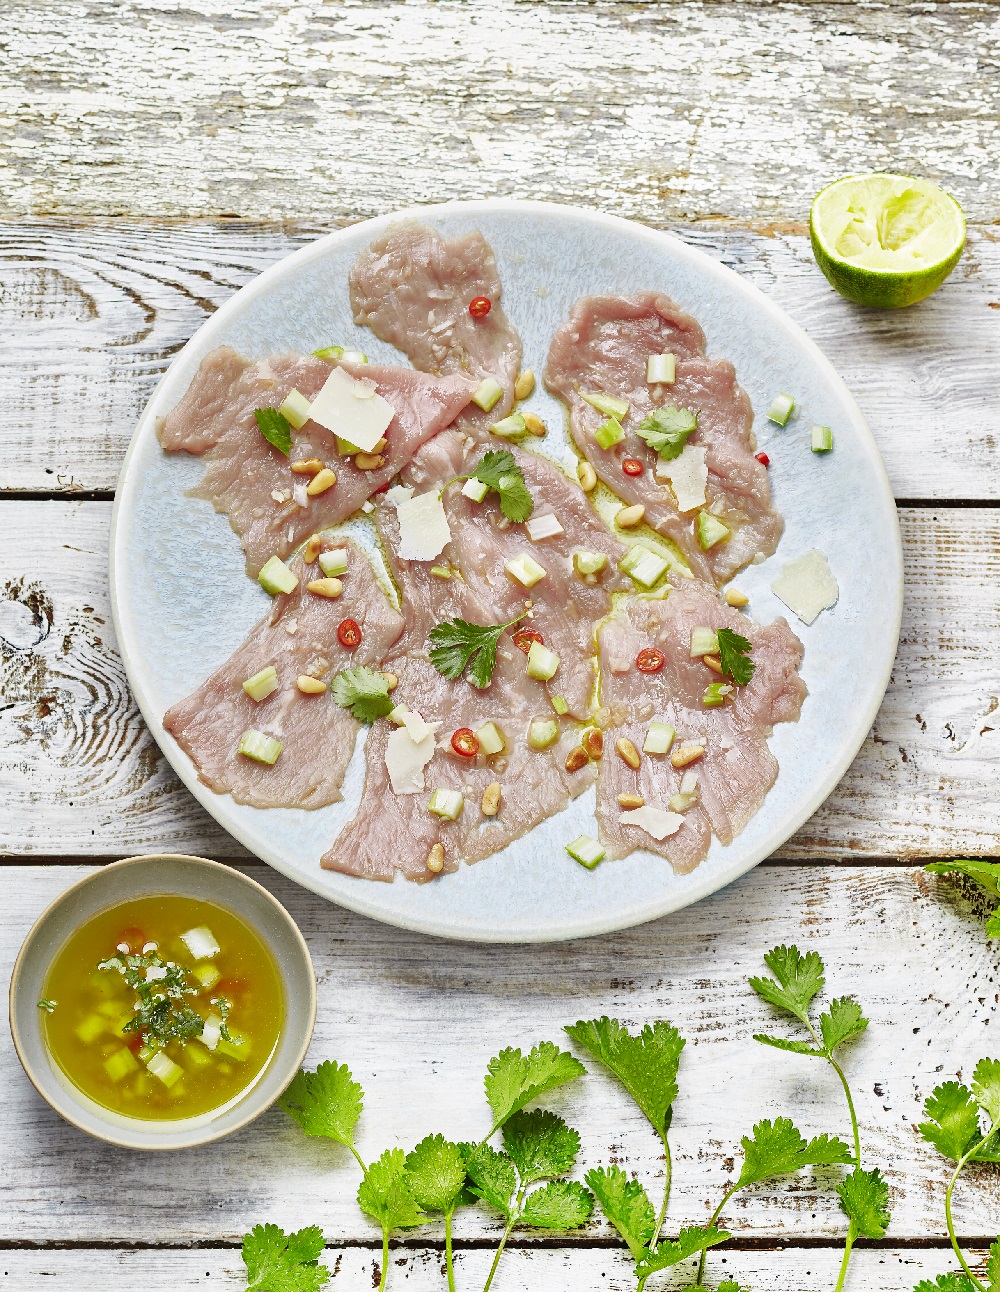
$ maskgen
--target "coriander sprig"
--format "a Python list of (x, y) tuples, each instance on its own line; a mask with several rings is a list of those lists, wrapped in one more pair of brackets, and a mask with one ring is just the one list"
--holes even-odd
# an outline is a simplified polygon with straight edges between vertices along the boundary
[(667, 406), (655, 409), (638, 427), (637, 433), (662, 459), (672, 460), (680, 456), (689, 436), (697, 429), (699, 413), (675, 406)]
[(490, 685), (495, 666), (498, 643), (503, 632), (526, 616), (525, 612), (506, 623), (495, 625), (476, 625), (457, 617), (437, 625), (428, 633), (432, 648), (429, 653), (429, 659), (438, 672), (450, 680), (459, 679), (468, 666), (467, 680), (481, 690)]
[(515, 522), (524, 522), (532, 515), (534, 508), (533, 497), (524, 479), (523, 472), (516, 462), (511, 452), (507, 450), (489, 450), (470, 474), (458, 476), (446, 483), (441, 489), (441, 495), (453, 484), (461, 481), (476, 480), (498, 494), (501, 510), (504, 516)]
[(329, 1269), (317, 1262), (325, 1247), (325, 1239), (321, 1228), (313, 1226), (288, 1234), (275, 1224), (256, 1225), (243, 1239), (242, 1256), (247, 1272), (247, 1292), (316, 1292), (328, 1282), (331, 1276)]
[(957, 873), (975, 882), (993, 903), (994, 907), (986, 923), (985, 932), (987, 938), (1000, 938), (1000, 895), (1000, 862), (991, 862), (978, 859), (956, 859), (930, 863), (924, 868), (930, 872), (940, 874)]

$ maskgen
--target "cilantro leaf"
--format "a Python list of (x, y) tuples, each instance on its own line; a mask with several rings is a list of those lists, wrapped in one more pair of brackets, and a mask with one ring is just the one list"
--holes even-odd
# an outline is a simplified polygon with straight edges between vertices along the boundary
[(357, 1201), (360, 1208), (380, 1224), (384, 1235), (397, 1228), (408, 1228), (422, 1225), (428, 1219), (413, 1196), (407, 1175), (405, 1156), (401, 1149), (389, 1149), (369, 1166), (357, 1192)]
[(1000, 1292), (1000, 1237), (989, 1248), (985, 1270), (986, 1276), (989, 1281), (989, 1292)]
[(697, 428), (699, 414), (673, 406), (666, 406), (655, 410), (642, 422), (636, 433), (665, 460), (675, 459), (681, 454), (688, 438)]
[(508, 450), (487, 452), (473, 471), (472, 476), (499, 494), (500, 507), (504, 515), (515, 522), (523, 522), (530, 517), (534, 509), (533, 498), (525, 482), (521, 468), (517, 465), (513, 456)]
[(274, 447), (287, 457), (290, 453), (291, 447), (291, 427), (287, 419), (277, 408), (254, 409), (254, 416), (259, 429), (264, 438)]
[(663, 1240), (636, 1265), (636, 1277), (643, 1282), (654, 1272), (674, 1266), (694, 1255), (727, 1241), (730, 1237), (729, 1233), (712, 1225), (705, 1227), (693, 1226), (682, 1229), (676, 1240)]
[(940, 874), (955, 873), (963, 875), (975, 881), (993, 898), (1000, 899), (1000, 862), (989, 862), (976, 859), (956, 859), (949, 861), (940, 861), (927, 864), (924, 868), (930, 872)]
[(274, 1223), (257, 1226), (245, 1235), (242, 1246), (242, 1256), (247, 1272), (247, 1292), (314, 1292), (326, 1284), (330, 1277), (329, 1268), (318, 1264), (318, 1258), (326, 1245), (322, 1230), (314, 1226), (287, 1234)]
[(629, 1179), (624, 1170), (617, 1166), (594, 1168), (586, 1173), (585, 1181), (595, 1195), (606, 1216), (626, 1243), (634, 1260), (638, 1261), (644, 1256), (655, 1231), (655, 1219), (653, 1206), (643, 1186), (636, 1180)]
[(977, 1286), (966, 1275), (959, 1273), (951, 1272), (938, 1275), (935, 1280), (923, 1280), (915, 1287), (914, 1292), (979, 1292)]
[(807, 1141), (789, 1119), (780, 1117), (773, 1121), (763, 1120), (754, 1126), (752, 1137), (743, 1136), (741, 1142), (744, 1152), (744, 1163), (737, 1184), (738, 1189), (776, 1176), (793, 1173), (807, 1166), (842, 1164), (852, 1162), (851, 1150), (840, 1139), (824, 1134)]
[(512, 1159), (505, 1153), (498, 1152), (485, 1144), (477, 1150), (468, 1161), (467, 1168), (473, 1194), (484, 1202), (500, 1211), (508, 1221), (512, 1220), (514, 1210), (513, 1201), (517, 1186), (517, 1173)]
[(570, 1037), (605, 1065), (620, 1081), (662, 1139), (669, 1128), (672, 1105), (678, 1093), (677, 1072), (685, 1040), (668, 1021), (656, 1021), (634, 1036), (618, 1021), (605, 1016), (599, 1019), (578, 1022), (565, 1028)]
[(542, 1042), (531, 1050), (527, 1056), (522, 1056), (520, 1049), (508, 1048), (490, 1060), (484, 1082), (486, 1096), (494, 1115), (494, 1130), (503, 1125), (511, 1116), (537, 1097), (585, 1074), (586, 1068), (572, 1055), (561, 1050), (552, 1042)]
[(834, 1000), (827, 1011), (820, 1016), (820, 1029), (826, 1052), (830, 1056), (837, 1046), (862, 1034), (868, 1026), (868, 1019), (863, 1016), (860, 1005), (853, 998), (843, 997)]
[(955, 1081), (948, 1081), (938, 1086), (925, 1102), (924, 1111), (929, 1120), (918, 1125), (918, 1129), (925, 1140), (935, 1146), (942, 1155), (954, 1161), (960, 1160), (981, 1137), (978, 1107), (969, 1088)]
[(331, 694), (335, 703), (341, 707), (350, 708), (353, 715), (358, 721), (369, 723), (380, 717), (386, 716), (395, 706), (389, 695), (388, 686), (384, 675), (364, 666), (359, 666), (343, 670), (334, 677), (331, 688)]
[(849, 1219), (856, 1234), (869, 1239), (879, 1239), (884, 1238), (890, 1219), (888, 1186), (877, 1167), (869, 1172), (856, 1167), (837, 1187), (842, 1209)]
[(547, 1110), (536, 1110), (528, 1112), (522, 1110), (513, 1114), (503, 1127), (504, 1148), (516, 1166), (522, 1186), (543, 1179), (566, 1174), (573, 1168), (580, 1145), (580, 1136), (562, 1118)]
[(410, 1189), (418, 1205), (423, 1208), (448, 1214), (453, 1210), (463, 1195), (466, 1179), (465, 1155), (460, 1145), (448, 1141), (440, 1134), (425, 1137), (407, 1156), (405, 1164)]
[(585, 1224), (592, 1214), (594, 1203), (593, 1197), (584, 1186), (574, 1181), (552, 1181), (528, 1194), (519, 1218), (519, 1223), (538, 1228), (559, 1229), (575, 1228)]
[(346, 1066), (325, 1060), (314, 1072), (300, 1070), (279, 1100), (280, 1105), (302, 1128), (307, 1135), (330, 1138), (353, 1150), (353, 1133), (361, 1114), (363, 1103), (363, 1091)]
[(974, 1070), (971, 1086), (973, 1095), (980, 1107), (989, 1119), (991, 1132), (1000, 1124), (1000, 1060), (984, 1058), (978, 1062)]
[(750, 977), (749, 982), (753, 990), (766, 1001), (792, 1014), (804, 1023), (808, 1024), (808, 1008), (824, 984), (824, 965), (818, 954), (810, 952), (803, 957), (796, 946), (786, 947), (782, 945), (774, 948), (765, 954), (764, 959), (775, 978)]
[(753, 1039), (758, 1042), (768, 1045), (774, 1048), (802, 1055), (823, 1058), (827, 1057), (821, 1049), (807, 1042), (790, 1040), (776, 1037), (766, 1034), (754, 1034)]
[(438, 672), (450, 680), (459, 678), (471, 662), (467, 679), (480, 690), (489, 686), (495, 665), (497, 645), (504, 630), (525, 616), (521, 615), (508, 623), (497, 625), (476, 625), (456, 617), (432, 628), (428, 636), (432, 646), (428, 657)]
[(719, 647), (719, 658), (722, 672), (730, 677), (738, 685), (746, 685), (751, 680), (756, 667), (755, 663), (746, 657), (751, 649), (751, 641), (728, 628), (723, 627), (717, 630), (717, 636)]

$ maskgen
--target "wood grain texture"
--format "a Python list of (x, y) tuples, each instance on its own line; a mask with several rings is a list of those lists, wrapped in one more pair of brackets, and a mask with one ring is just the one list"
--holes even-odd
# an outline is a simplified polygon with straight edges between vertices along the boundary
[[(144, 404), (175, 352), (214, 310), (262, 269), (326, 230), (310, 223), (283, 228), (244, 224), (149, 225), (126, 222), (82, 227), (65, 223), (0, 226), (0, 403), (20, 413), (0, 426), (0, 491), (110, 491), (115, 486), (122, 456)], [(856, 308), (833, 292), (815, 265), (802, 230), (751, 229), (707, 223), (673, 229), (685, 240), (730, 265), (774, 298), (817, 341), (849, 385), (871, 423), (897, 497), (907, 499), (999, 499), (1000, 476), (995, 467), (1000, 437), (1000, 415), (993, 390), (1000, 345), (1000, 238), (990, 229), (972, 233), (963, 261), (945, 287), (925, 303), (907, 310), (880, 312)]]
[[(995, 957), (962, 895), (917, 868), (761, 869), (678, 916), (603, 938), (543, 946), (497, 948), (444, 942), (380, 925), (333, 907), (257, 863), (248, 869), (286, 905), (311, 947), (319, 985), (319, 1013), (308, 1065), (330, 1058), (348, 1064), (367, 1094), (357, 1142), (365, 1161), (389, 1146), (409, 1147), (435, 1130), (475, 1142), (489, 1126), (481, 1081), (489, 1058), (507, 1044), (527, 1048), (543, 1039), (560, 1040), (564, 1024), (607, 1013), (633, 1026), (668, 1017), (687, 1039), (671, 1136), (675, 1168), (669, 1223), (703, 1222), (732, 1177), (741, 1137), (758, 1118), (791, 1114), (805, 1134), (850, 1132), (839, 1084), (826, 1066), (760, 1046), (751, 1035), (768, 1028), (791, 1035), (745, 984), (769, 946), (793, 941), (822, 953), (831, 994), (855, 994), (872, 1020), (866, 1035), (845, 1056), (872, 1165), (880, 1165), (890, 1185), (894, 1218), (888, 1241), (942, 1236), (946, 1165), (916, 1133), (924, 1099), (935, 1085), (995, 1051), (999, 1016)], [(234, 1138), (177, 1156), (128, 1153), (88, 1140), (45, 1106), (24, 1077), (6, 1040), (0, 1053), (0, 1138), (6, 1147), (0, 1194), (6, 1240), (184, 1243), (233, 1240), (265, 1218), (290, 1229), (321, 1222), (330, 1242), (372, 1242), (378, 1233), (354, 1205), (359, 1171), (344, 1149), (303, 1133), (277, 1108)], [(649, 1126), (623, 1093), (591, 1063), (588, 1077), (545, 1100), (582, 1134), (579, 1170), (613, 1158), (656, 1191), (662, 1167)], [(737, 1238), (834, 1240), (843, 1233), (833, 1170), (747, 1190), (728, 1207), (724, 1223)], [(8, 970), (20, 940), (43, 907), (87, 867), (23, 867), (7, 892), (0, 961)], [(971, 1170), (956, 1194), (958, 1232), (972, 1237), (995, 1233), (1000, 1212), (1000, 1169)], [(471, 1208), (461, 1213), (455, 1233), (464, 1241), (495, 1237), (496, 1218)], [(613, 1236), (600, 1219), (566, 1242)], [(436, 1226), (412, 1237), (442, 1237)]]
[[(9, 537), (0, 555), (0, 629), (4, 706), (0, 711), (0, 853), (13, 856), (76, 855), (104, 856), (162, 848), (230, 856), (244, 855), (184, 790), (149, 736), (130, 697), (111, 631), (107, 584), (108, 503), (6, 502), (0, 505)], [(921, 509), (903, 511), (907, 580), (902, 638), (892, 682), (875, 726), (853, 767), (823, 808), (780, 850), (783, 857), (821, 860), (841, 856), (992, 854), (1000, 851), (1000, 723), (997, 719), (1000, 644), (1000, 509)]]
[[(208, 1248), (197, 1251), (152, 1251), (108, 1250), (87, 1254), (72, 1250), (5, 1252), (0, 1263), (8, 1287), (27, 1292), (43, 1287), (58, 1292), (102, 1292), (110, 1286), (129, 1292), (185, 1292), (189, 1289), (242, 1289), (246, 1286), (239, 1253), (231, 1249)], [(635, 1282), (619, 1253), (605, 1250), (527, 1250), (508, 1247), (495, 1282), (495, 1292), (562, 1292), (566, 1289), (603, 1289), (607, 1292), (634, 1292)], [(840, 1254), (833, 1250), (746, 1252), (730, 1250), (714, 1253), (710, 1269), (720, 1276), (735, 1277), (758, 1292), (788, 1292), (789, 1288), (835, 1286)], [(956, 1266), (949, 1252), (884, 1249), (856, 1252), (852, 1259), (849, 1292), (910, 1292), (919, 1279), (932, 1278)], [(388, 1291), (439, 1292), (444, 1287), (441, 1252), (409, 1245), (392, 1252)], [(330, 1247), (323, 1260), (332, 1273), (329, 1289), (373, 1288), (381, 1258), (380, 1250)], [(489, 1250), (459, 1251), (456, 1260), (456, 1280), (461, 1288), (481, 1288), (493, 1256)], [(683, 1277), (693, 1275), (694, 1262), (680, 1267), (666, 1283), (661, 1275), (656, 1286), (666, 1292), (682, 1287)]]
[(0, 96), (4, 145), (0, 214), (298, 217), (351, 220), (400, 205), (497, 193), (598, 205), (628, 216), (677, 220), (721, 214), (744, 219), (803, 219), (814, 192), (835, 177), (855, 170), (888, 169), (927, 175), (951, 187), (973, 220), (996, 221), (1000, 207), (992, 172), (1000, 138), (1000, 14), (994, 4), (661, 3), (380, 0), (81, 0), (68, 23), (60, 0), (21, 0), (8, 16)]

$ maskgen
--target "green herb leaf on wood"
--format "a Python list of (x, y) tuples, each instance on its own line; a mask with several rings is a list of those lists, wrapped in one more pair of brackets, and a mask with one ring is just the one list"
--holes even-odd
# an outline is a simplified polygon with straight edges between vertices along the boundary
[(280, 1105), (301, 1127), (307, 1135), (332, 1139), (353, 1150), (353, 1134), (363, 1108), (363, 1091), (346, 1066), (328, 1060), (320, 1064), (314, 1072), (300, 1070), (280, 1099)]
[(642, 1260), (655, 1231), (655, 1218), (653, 1206), (644, 1188), (638, 1181), (630, 1179), (621, 1167), (613, 1166), (594, 1168), (586, 1173), (585, 1180), (607, 1217), (626, 1243), (634, 1260)]
[(884, 1237), (890, 1219), (888, 1187), (878, 1168), (868, 1171), (856, 1168), (836, 1187), (842, 1209), (849, 1218), (857, 1235), (871, 1239), (880, 1239)]
[(490, 1060), (484, 1082), (487, 1099), (494, 1114), (494, 1129), (499, 1128), (513, 1114), (543, 1094), (585, 1074), (586, 1070), (574, 1056), (561, 1050), (553, 1042), (542, 1042), (531, 1050), (527, 1056), (523, 1056), (520, 1049), (508, 1048)]
[(580, 1145), (580, 1135), (560, 1117), (548, 1110), (525, 1111), (515, 1112), (504, 1125), (502, 1134), (505, 1150), (516, 1166), (522, 1187), (536, 1181), (566, 1174), (573, 1168)]
[(745, 1159), (738, 1182), (738, 1188), (757, 1183), (775, 1176), (794, 1173), (808, 1166), (821, 1166), (848, 1163), (852, 1161), (851, 1149), (836, 1137), (821, 1135), (807, 1141), (788, 1118), (780, 1117), (773, 1121), (763, 1120), (755, 1125), (751, 1137), (744, 1136), (741, 1141)]
[(607, 1016), (565, 1027), (569, 1036), (606, 1066), (620, 1081), (658, 1134), (665, 1138), (670, 1122), (672, 1105), (678, 1094), (677, 1077), (680, 1057), (686, 1041), (668, 1021), (656, 1021), (634, 1036), (618, 1021)]
[(288, 1234), (275, 1224), (257, 1225), (243, 1238), (242, 1255), (247, 1273), (247, 1292), (315, 1292), (326, 1284), (331, 1276), (328, 1267), (317, 1264), (326, 1242), (321, 1229), (313, 1226)]

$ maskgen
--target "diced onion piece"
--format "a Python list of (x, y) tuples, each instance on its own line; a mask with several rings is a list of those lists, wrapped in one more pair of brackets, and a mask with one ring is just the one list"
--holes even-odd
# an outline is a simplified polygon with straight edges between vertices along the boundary
[(533, 516), (525, 522), (525, 527), (530, 538), (536, 542), (548, 538), (555, 537), (566, 532), (557, 517), (553, 513), (539, 516)]
[(184, 1074), (184, 1069), (173, 1061), (162, 1051), (157, 1051), (151, 1056), (146, 1065), (149, 1072), (156, 1077), (168, 1088), (172, 1087)]
[(505, 738), (500, 728), (493, 721), (489, 721), (474, 732), (480, 747), (480, 753), (487, 756), (491, 756), (501, 753), (506, 747)]
[(237, 748), (239, 754), (258, 762), (269, 765), (273, 765), (282, 751), (283, 743), (274, 738), (253, 729), (249, 729), (242, 736)]
[(642, 748), (642, 753), (664, 755), (669, 753), (676, 737), (676, 729), (671, 725), (653, 720), (649, 724)]
[(704, 707), (709, 708), (722, 707), (725, 703), (726, 697), (732, 693), (733, 686), (723, 683), (712, 683), (705, 690), (702, 697), (702, 703)]
[(772, 402), (767, 411), (767, 419), (780, 426), (785, 426), (794, 412), (795, 406), (794, 398), (786, 394), (779, 394)]
[(578, 574), (584, 577), (594, 575), (603, 570), (607, 562), (606, 554), (586, 551), (579, 551), (574, 554), (573, 560), (574, 566)]
[(833, 433), (830, 427), (817, 426), (813, 426), (811, 432), (811, 449), (813, 452), (822, 453), (831, 451), (833, 447)]
[(270, 558), (261, 569), (258, 575), (258, 581), (263, 589), (271, 595), (290, 594), (298, 585), (300, 579), (275, 555)]
[(569, 855), (580, 864), (592, 870), (606, 857), (606, 850), (598, 841), (587, 835), (580, 835), (565, 847)]
[(386, 746), (385, 762), (393, 792), (398, 795), (421, 793), (425, 788), (424, 769), (433, 757), (436, 746), (434, 734), (430, 733), (419, 744), (414, 742), (405, 728), (401, 726), (389, 734)]
[(558, 669), (560, 661), (559, 655), (539, 642), (533, 641), (529, 649), (527, 663), (527, 675), (537, 680), (548, 681), (553, 677)]
[(652, 806), (645, 805), (637, 809), (620, 813), (619, 822), (624, 825), (636, 826), (658, 841), (674, 835), (685, 823), (681, 815)]
[(294, 387), (279, 406), (278, 410), (294, 429), (300, 429), (309, 419), (310, 401)]
[(581, 398), (597, 410), (607, 416), (620, 420), (628, 413), (630, 406), (629, 402), (602, 392), (588, 392), (580, 391)]
[(692, 629), (690, 636), (690, 654), (692, 658), (711, 654), (716, 655), (719, 650), (718, 632), (708, 627), (699, 626)]
[(434, 489), (399, 502), (397, 509), (400, 530), (398, 554), (402, 560), (430, 561), (437, 557), (451, 541), (451, 532), (440, 494)]
[(523, 434), (526, 430), (525, 416), (515, 413), (490, 426), (490, 430), (493, 434), (503, 437), (511, 437)]
[(472, 477), (465, 482), (461, 492), (463, 496), (477, 503), (481, 503), (485, 497), (489, 490), (489, 486), (475, 477)]
[(505, 563), (505, 569), (509, 575), (525, 587), (531, 587), (545, 577), (546, 573), (545, 568), (535, 561), (529, 555), (525, 554), (512, 559)]
[(456, 821), (464, 808), (464, 796), (460, 791), (438, 788), (433, 791), (427, 808), (432, 814), (451, 821)]
[(676, 499), (678, 510), (685, 513), (705, 505), (707, 496), (706, 491), (708, 476), (705, 446), (686, 444), (677, 458), (670, 460), (659, 459), (656, 464), (655, 473), (657, 481), (668, 481)]
[(472, 396), (471, 401), (484, 411), (489, 412), (499, 401), (503, 395), (503, 387), (494, 377), (487, 377), (481, 383)]
[(528, 736), (529, 745), (534, 749), (541, 750), (548, 748), (558, 740), (559, 734), (559, 724), (554, 718), (533, 718), (529, 725)]
[(359, 350), (348, 349), (344, 349), (341, 356), (342, 363), (365, 364), (369, 363), (368, 356)]
[(620, 568), (638, 584), (646, 588), (652, 587), (669, 567), (669, 562), (642, 544), (635, 544), (620, 561)]
[(672, 353), (664, 353), (647, 356), (647, 384), (674, 384), (676, 380), (676, 355)]
[(207, 1017), (204, 1022), (200, 1040), (207, 1049), (214, 1051), (219, 1043), (223, 1021), (220, 1015), (213, 1011)]
[(679, 788), (679, 792), (686, 796), (697, 796), (697, 789), (699, 780), (698, 773), (691, 771), (684, 771)]
[(211, 959), (220, 952), (221, 948), (208, 926), (197, 926), (180, 935), (181, 940), (196, 961)]
[(799, 558), (786, 564), (771, 585), (771, 590), (804, 624), (811, 624), (821, 612), (835, 604), (839, 597), (839, 586), (825, 555), (817, 549), (812, 549)]
[(624, 430), (619, 421), (613, 417), (609, 417), (600, 426), (595, 434), (595, 441), (601, 449), (608, 450), (624, 438)]
[(252, 700), (259, 702), (271, 695), (279, 686), (276, 669), (273, 665), (263, 669), (243, 682), (243, 689)]
[(348, 568), (348, 552), (346, 548), (339, 548), (328, 551), (321, 551), (318, 556), (318, 562), (325, 576), (330, 577), (337, 577), (346, 573)]
[(357, 450), (371, 452), (387, 430), (395, 414), (393, 406), (376, 393), (370, 398), (359, 399), (355, 397), (356, 380), (341, 367), (332, 371), (310, 407), (310, 419), (337, 435), (347, 437)]
[(730, 537), (731, 532), (728, 527), (712, 514), (703, 510), (699, 512), (696, 524), (697, 539), (702, 550), (707, 550)]
[(555, 712), (561, 716), (568, 712), (568, 704), (564, 697), (558, 694), (550, 696), (550, 702)]

